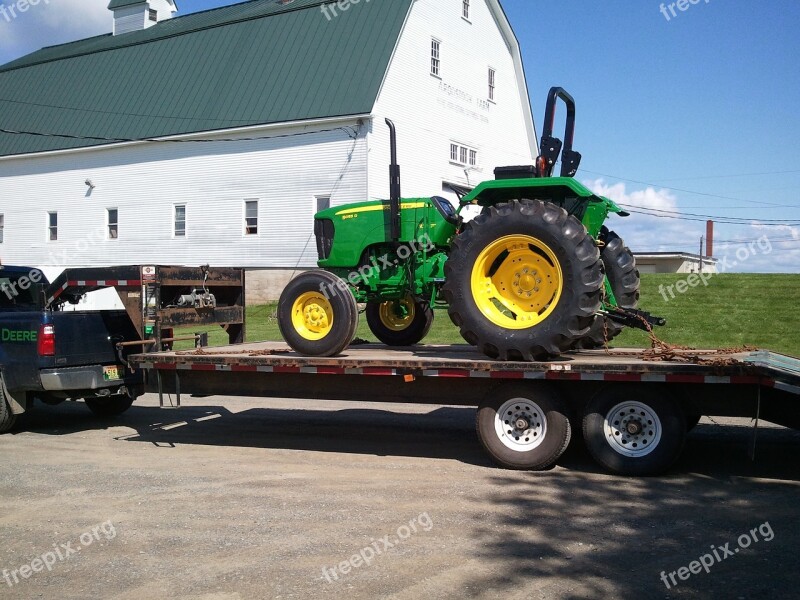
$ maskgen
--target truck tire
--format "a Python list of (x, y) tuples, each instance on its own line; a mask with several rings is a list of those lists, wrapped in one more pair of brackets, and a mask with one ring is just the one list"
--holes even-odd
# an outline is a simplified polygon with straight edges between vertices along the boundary
[[(398, 347), (415, 345), (424, 339), (428, 333), (433, 323), (434, 313), (430, 306), (409, 296), (407, 299), (383, 302), (371, 302), (366, 305), (366, 317), (370, 330), (380, 341), (389, 346)], [(401, 310), (405, 312), (405, 317), (398, 314)]]
[(346, 283), (338, 277), (324, 270), (313, 270), (302, 274), (290, 282), (281, 295), (278, 307), (278, 324), (283, 337), (290, 347), (301, 355), (327, 357), (339, 355), (349, 346), (355, 336), (358, 320), (358, 308), (354, 298)]
[(558, 355), (572, 347), (576, 340), (586, 335), (600, 306), (604, 276), (597, 246), (580, 221), (555, 204), (533, 200), (521, 200), (494, 206), (466, 225), (465, 230), (454, 239), (450, 256), (445, 266), (446, 280), (443, 291), (452, 321), (458, 326), (465, 340), (493, 359), (527, 361), (539, 360)]
[(583, 422), (583, 434), (589, 452), (597, 462), (613, 473), (634, 476), (658, 475), (673, 465), (682, 451), (686, 436), (686, 423), (682, 409), (660, 387), (653, 385), (619, 385), (602, 389), (590, 402), (586, 410)]
[(489, 393), (480, 404), (477, 415), (476, 428), (482, 445), (496, 464), (504, 468), (518, 470), (544, 470), (554, 465), (568, 447), (571, 437), (571, 428), (565, 407), (557, 394), (545, 385), (531, 386), (511, 384)]
[(113, 417), (121, 415), (129, 409), (135, 400), (135, 398), (124, 394), (105, 397), (85, 398), (84, 402), (94, 415), (100, 417)]
[[(640, 293), (640, 275), (637, 269), (634, 255), (617, 234), (603, 227), (600, 238), (604, 245), (601, 251), (601, 259), (612, 290), (619, 306), (628, 309), (634, 309), (638, 308)], [(587, 335), (578, 340), (575, 345), (575, 349), (594, 349), (601, 348), (620, 334), (625, 329), (622, 325), (598, 315), (594, 320)]]
[(13, 414), (3, 391), (2, 381), (0, 381), (0, 434), (10, 431), (16, 423), (17, 415)]

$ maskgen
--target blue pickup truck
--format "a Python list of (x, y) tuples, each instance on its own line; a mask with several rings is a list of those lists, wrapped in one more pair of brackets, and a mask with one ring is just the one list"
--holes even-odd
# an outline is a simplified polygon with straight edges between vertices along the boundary
[(29, 409), (35, 400), (51, 405), (82, 398), (90, 410), (99, 416), (115, 416), (128, 409), (142, 389), (142, 374), (133, 372), (125, 366), (125, 358), (118, 350), (117, 343), (141, 339), (126, 311), (67, 312), (61, 309), (64, 304), (48, 305), (47, 295), (50, 284), (41, 271), (35, 268), (13, 266), (0, 266), (0, 434), (14, 427), (17, 416)]

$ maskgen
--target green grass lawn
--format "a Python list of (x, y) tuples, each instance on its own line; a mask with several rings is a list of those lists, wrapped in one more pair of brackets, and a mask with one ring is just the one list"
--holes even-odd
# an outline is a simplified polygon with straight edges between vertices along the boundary
[[(701, 348), (732, 347), (750, 345), (800, 357), (800, 275), (723, 274), (712, 277), (704, 287), (702, 283), (680, 295), (675, 289), (674, 299), (668, 291), (668, 287), (686, 279), (685, 274), (643, 275), (641, 308), (668, 319), (667, 326), (656, 330), (657, 335), (667, 342)], [(276, 317), (276, 304), (247, 308), (247, 341), (281, 340)], [(426, 342), (435, 344), (464, 342), (444, 311), (437, 311), (435, 322)], [(640, 347), (650, 346), (647, 334), (641, 331), (627, 330), (615, 342), (615, 346)], [(224, 345), (228, 340), (221, 330), (209, 330), (211, 345)], [(362, 314), (357, 335), (362, 339), (376, 341), (366, 325), (366, 320)]]

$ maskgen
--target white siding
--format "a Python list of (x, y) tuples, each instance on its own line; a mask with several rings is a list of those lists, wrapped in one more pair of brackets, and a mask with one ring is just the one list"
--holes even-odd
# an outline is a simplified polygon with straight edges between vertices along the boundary
[[(309, 135), (248, 141), (201, 143), (151, 143), (123, 147), (0, 160), (0, 195), (5, 222), (5, 238), (0, 250), (3, 263), (39, 266), (99, 266), (143, 263), (261, 267), (313, 266), (317, 258), (312, 226), (317, 196), (332, 195), (332, 206), (366, 198), (366, 146), (364, 133), (353, 139), (343, 130), (321, 132), (344, 124), (318, 126)], [(244, 236), (244, 200), (259, 199), (259, 235)], [(187, 205), (187, 237), (174, 238), (174, 204)], [(107, 208), (119, 209), (119, 239), (106, 239)], [(46, 229), (47, 212), (58, 212), (58, 242), (47, 242)], [(262, 137), (302, 132), (298, 127), (279, 130), (249, 132), (246, 137)], [(96, 187), (90, 190), (87, 179)]]
[[(414, 4), (374, 111), (375, 115), (369, 140), (370, 197), (386, 198), (388, 194), (389, 135), (383, 118), (391, 118), (398, 127), (399, 162), (402, 168), (404, 197), (429, 196), (441, 191), (443, 180), (472, 186), (493, 176), (494, 167), (503, 165), (532, 164), (535, 141), (527, 132), (533, 128), (528, 121), (529, 109), (520, 98), (527, 97), (527, 91), (521, 88), (512, 50), (504, 37), (487, 0), (473, 0), (468, 21), (462, 18), (463, 0), (418, 0)], [(464, 173), (464, 167), (451, 164), (449, 151), (451, 140), (478, 150), (478, 169)], [(431, 38), (441, 40), (441, 70), (439, 79), (431, 75)], [(489, 102), (488, 73), (490, 67), (496, 71), (496, 103)]]

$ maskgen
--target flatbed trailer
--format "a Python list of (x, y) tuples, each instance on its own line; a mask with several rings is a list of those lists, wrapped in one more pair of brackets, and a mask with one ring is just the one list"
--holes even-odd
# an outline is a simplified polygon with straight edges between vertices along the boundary
[(663, 355), (638, 349), (580, 351), (546, 362), (499, 362), (490, 360), (469, 346), (420, 346), (402, 349), (370, 344), (354, 346), (336, 358), (313, 358), (300, 356), (281, 343), (264, 342), (181, 351), (140, 354), (129, 357), (131, 368), (144, 370), (147, 389), (160, 395), (162, 407), (167, 393), (177, 396), (172, 406), (180, 406), (181, 394), (248, 396), (477, 406), (477, 430), (481, 443), (496, 463), (506, 468), (539, 470), (552, 466), (568, 446), (574, 429), (581, 430), (592, 456), (609, 471), (629, 475), (651, 475), (668, 469), (679, 456), (687, 433), (703, 415), (750, 417), (757, 428), (758, 419), (800, 429), (800, 360), (765, 351), (676, 350)]

